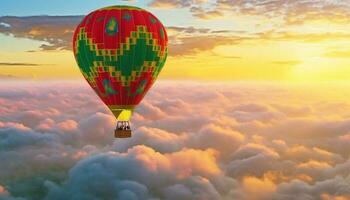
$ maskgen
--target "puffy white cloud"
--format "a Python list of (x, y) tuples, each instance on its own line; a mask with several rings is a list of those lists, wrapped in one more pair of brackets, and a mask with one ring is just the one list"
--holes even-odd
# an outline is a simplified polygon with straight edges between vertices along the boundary
[(188, 146), (195, 148), (199, 148), (204, 149), (211, 148), (216, 149), (219, 151), (222, 158), (227, 158), (233, 152), (243, 143), (244, 139), (244, 135), (241, 133), (228, 128), (221, 127), (213, 124), (209, 124), (203, 126), (197, 133), (193, 133), (189, 134), (188, 142)]
[(317, 182), (315, 184), (311, 185), (299, 180), (294, 180), (289, 183), (282, 183), (277, 187), (277, 191), (275, 195), (274, 194), (274, 199), (286, 199), (290, 200), (295, 199), (321, 199), (321, 197), (332, 195), (333, 196), (340, 196), (349, 197), (350, 193), (350, 187), (349, 176), (347, 177), (335, 177), (331, 179), (326, 180)]
[(113, 150), (120, 152), (124, 152), (133, 146), (145, 144), (144, 145), (151, 147), (156, 150), (160, 152), (171, 152), (178, 151), (185, 147), (188, 140), (188, 136), (184, 134), (180, 135), (162, 130), (157, 128), (148, 128), (144, 126), (141, 126), (133, 132), (132, 140), (127, 139), (125, 140), (116, 140), (113, 146)]
[[(70, 171), (68, 180), (60, 187), (51, 183), (47, 184), (49, 190), (48, 199), (63, 199), (67, 198), (78, 199), (91, 199), (98, 198), (100, 199), (112, 197), (139, 199), (150, 199), (154, 197), (158, 197), (162, 198), (167, 197), (172, 199), (173, 195), (182, 194), (185, 198), (194, 199), (200, 199), (207, 198), (214, 199), (220, 196), (214, 187), (206, 177), (211, 177), (222, 173), (216, 164), (214, 154), (210, 150), (206, 151), (193, 150), (189, 149), (169, 154), (161, 154), (146, 146), (136, 146), (123, 153), (109, 152), (90, 157), (77, 163)], [(181, 188), (181, 191), (173, 190)]]
[(261, 179), (254, 177), (248, 177), (250, 176), (243, 178), (243, 193), (244, 191), (247, 195), (243, 198), (248, 199), (254, 200), (259, 199), (271, 199), (272, 194), (274, 193), (276, 189), (276, 185), (270, 180), (266, 178), (262, 179)]
[(270, 170), (275, 170), (276, 167), (281, 167), (278, 165), (284, 165), (291, 164), (279, 161), (280, 155), (273, 150), (263, 145), (259, 144), (254, 144), (250, 143), (245, 145), (240, 148), (233, 154), (230, 162), (228, 163), (227, 170), (228, 175), (241, 178), (247, 175), (262, 176), (266, 172)]
[(81, 139), (83, 143), (94, 144), (105, 144), (112, 143), (114, 135), (112, 134), (116, 124), (114, 116), (108, 115), (103, 113), (97, 112), (97, 113), (90, 116), (86, 118), (81, 120), (79, 124), (80, 135), (79, 139)]
[(344, 162), (344, 158), (343, 158), (339, 155), (320, 148), (315, 147), (311, 148), (304, 146), (300, 145), (296, 145), (296, 146), (291, 147), (287, 150), (286, 155), (286, 157), (292, 160), (303, 161), (303, 162), (307, 161), (312, 160), (326, 161), (330, 163)]

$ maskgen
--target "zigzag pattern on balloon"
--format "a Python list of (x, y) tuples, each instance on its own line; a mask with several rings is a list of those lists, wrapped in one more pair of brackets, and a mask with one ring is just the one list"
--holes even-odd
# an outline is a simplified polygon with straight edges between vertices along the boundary
[[(119, 49), (115, 50), (105, 49), (98, 49), (97, 45), (92, 38), (88, 38), (84, 27), (80, 28), (76, 42), (76, 57), (77, 61), (81, 67), (84, 76), (92, 86), (96, 87), (96, 78), (98, 78), (100, 73), (106, 72), (117, 81), (122, 83), (122, 86), (130, 86), (131, 82), (136, 80), (140, 76), (142, 72), (152, 72), (152, 78), (156, 78), (163, 67), (167, 54), (167, 48), (163, 51), (161, 51), (161, 47), (157, 44), (157, 39), (153, 39), (152, 33), (147, 32), (147, 27), (143, 26), (137, 26), (137, 31), (130, 32), (130, 37), (126, 38), (126, 42), (121, 44)], [(122, 60), (125, 53), (132, 53), (135, 58), (135, 52), (144, 47), (145, 43), (148, 48), (146, 49), (147, 53), (142, 65), (137, 65), (141, 63), (134, 63), (134, 67), (141, 66), (141, 68), (128, 71), (128, 67), (121, 67), (131, 63), (125, 63), (127, 59)], [(137, 60), (137, 54), (136, 56), (136, 62), (142, 61), (142, 57)], [(131, 58), (129, 61), (135, 59)], [(149, 59), (146, 59), (148, 55)]]

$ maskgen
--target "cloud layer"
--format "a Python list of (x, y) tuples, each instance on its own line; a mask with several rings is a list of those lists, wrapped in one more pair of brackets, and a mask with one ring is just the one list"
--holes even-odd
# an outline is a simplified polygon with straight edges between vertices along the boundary
[[(72, 50), (72, 36), (76, 26), (82, 20), (83, 16), (36, 16), (26, 17), (2, 16), (0, 19), (0, 33), (15, 36), (13, 37), (27, 38), (44, 42), (40, 47), (41, 50)], [(189, 27), (182, 27), (173, 26), (168, 27), (170, 56), (176, 56), (193, 55), (199, 52), (210, 50), (219, 45), (238, 43), (239, 37), (221, 37), (218, 40), (219, 33), (212, 31), (209, 29)], [(36, 64), (26, 63), (0, 63), (0, 65), (33, 66)], [(205, 46), (202, 41), (206, 41)]]
[(335, 87), (326, 91), (315, 85), (283, 86), (274, 84), (234, 83), (222, 83), (210, 84), (194, 82), (182, 82), (160, 81), (137, 109), (132, 121), (133, 135), (132, 139), (114, 139), (112, 134), (115, 124), (114, 118), (85, 83), (75, 82), (20, 82), (6, 81), (0, 85), (0, 157), (1, 161), (0, 180), (0, 199), (103, 199), (107, 198), (126, 199), (260, 199), (350, 199), (350, 162), (349, 157), (350, 147), (350, 122), (348, 118), (349, 102), (339, 96), (350, 91)]

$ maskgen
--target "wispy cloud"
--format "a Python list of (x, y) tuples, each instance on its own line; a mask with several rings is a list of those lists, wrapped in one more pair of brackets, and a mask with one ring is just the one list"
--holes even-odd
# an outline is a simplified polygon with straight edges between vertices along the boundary
[(228, 45), (237, 44), (241, 42), (245, 38), (236, 37), (236, 38), (224, 36), (219, 37), (212, 35), (213, 36), (208, 35), (206, 36), (187, 36), (183, 37), (179, 36), (170, 42), (169, 54), (173, 56), (179, 56), (194, 55), (203, 51), (209, 51), (220, 45)]
[(43, 50), (49, 50), (60, 49), (71, 50), (71, 40), (74, 29), (81, 20), (83, 16), (37, 16), (23, 17), (5, 16), (0, 18), (0, 23), (5, 23), (10, 26), (0, 26), (0, 33), (11, 34), (16, 37), (19, 37), (32, 39), (46, 42), (47, 44), (40, 45)]
[(13, 75), (5, 74), (4, 74), (0, 74), (0, 79), (2, 80), (13, 79), (17, 79), (20, 78)]
[(297, 65), (303, 62), (299, 61), (300, 60), (282, 60), (280, 61), (274, 61), (271, 63), (278, 65), (282, 65), (287, 66), (285, 65), (290, 66)]
[(154, 0), (147, 4), (151, 7), (162, 8), (178, 8), (189, 7), (193, 5), (200, 4), (207, 2), (207, 0)]
[(309, 33), (306, 32), (304, 33), (289, 31), (284, 31), (270, 30), (272, 31), (267, 31), (256, 33), (255, 35), (257, 40), (276, 41), (299, 41), (307, 43), (316, 43), (326, 41), (330, 41), (345, 40), (349, 38), (350, 34), (346, 32), (342, 32), (338, 31), (331, 32)]
[(188, 27), (184, 27), (170, 26), (171, 27), (167, 27), (168, 32), (169, 31), (172, 31), (186, 33), (207, 33), (211, 30), (207, 28), (196, 28), (192, 26)]
[(200, 7), (191, 7), (190, 11), (192, 12), (193, 16), (197, 17), (198, 18), (207, 20), (208, 19), (213, 19), (223, 17), (225, 14), (221, 10), (217, 9), (210, 10), (206, 10)]
[(350, 58), (350, 51), (330, 51), (324, 54), (325, 57), (336, 58)]
[(30, 66), (37, 67), (35, 66), (40, 66), (43, 64), (28, 63), (20, 63), (4, 62), (0, 62), (0, 66), (28, 66), (32, 67)]
[(300, 0), (293, 1), (283, 0), (279, 1), (269, 0), (265, 1), (247, 0), (240, 1), (228, 0), (217, 0), (214, 5), (207, 9), (203, 9), (200, 4), (195, 5), (197, 9), (192, 9), (193, 15), (199, 17), (199, 18), (210, 19), (211, 13), (221, 13), (213, 16), (224, 16), (234, 12), (244, 15), (257, 16), (263, 16), (269, 18), (282, 18), (285, 24), (290, 25), (296, 25), (310, 22), (311, 21), (326, 20), (333, 23), (349, 23), (349, 1), (318, 1), (308, 0), (304, 1)]

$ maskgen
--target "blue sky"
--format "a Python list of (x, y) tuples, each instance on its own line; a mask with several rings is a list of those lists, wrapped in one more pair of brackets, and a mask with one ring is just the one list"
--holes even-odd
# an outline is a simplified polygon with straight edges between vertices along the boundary
[(160, 19), (165, 18), (170, 18), (173, 20), (168, 20), (163, 24), (170, 26), (180, 26), (178, 25), (187, 26), (194, 25), (191, 14), (188, 11), (188, 9), (173, 9), (170, 11), (166, 9), (149, 8), (148, 6), (149, 0), (143, 1), (131, 1), (109, 0), (49, 0), (51, 1), (43, 0), (18, 0), (14, 1), (10, 0), (2, 0), (2, 4), (0, 8), (0, 16), (26, 16), (49, 15), (53, 16), (60, 15), (58, 16), (67, 15), (86, 15), (92, 11), (102, 7), (113, 5), (131, 5), (140, 7), (145, 8), (158, 16)]
[(117, 4), (126, 4), (138, 6), (142, 7), (146, 6), (148, 1), (141, 1), (144, 3), (122, 1), (110, 0), (105, 1), (101, 0), (40, 0), (31, 1), (25, 0), (18, 0), (14, 1), (10, 0), (4, 0), (0, 8), (0, 15), (13, 15), (18, 16), (41, 15), (83, 15), (97, 8), (110, 5)]

